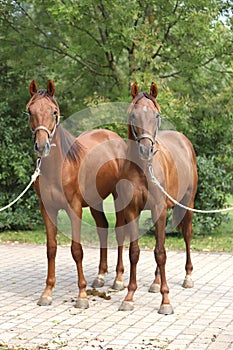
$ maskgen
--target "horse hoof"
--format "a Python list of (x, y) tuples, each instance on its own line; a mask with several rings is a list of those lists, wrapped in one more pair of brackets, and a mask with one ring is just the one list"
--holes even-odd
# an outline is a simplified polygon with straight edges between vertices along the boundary
[(78, 298), (75, 305), (75, 308), (84, 309), (90, 308), (89, 307), (89, 303), (88, 299), (82, 299)]
[(158, 311), (159, 314), (170, 315), (174, 313), (174, 311), (171, 305), (172, 304), (161, 304), (160, 309)]
[(119, 281), (115, 280), (113, 284), (112, 289), (119, 291), (123, 290), (124, 288), (124, 282), (123, 281)]
[(132, 311), (134, 308), (133, 302), (125, 301), (124, 300), (121, 304), (120, 308), (119, 306), (119, 311)]
[(41, 296), (38, 302), (37, 301), (37, 305), (42, 306), (48, 306), (52, 304), (52, 297), (49, 297)]
[(183, 284), (182, 285), (183, 288), (192, 288), (194, 287), (194, 283), (190, 275), (187, 275), (184, 280)]
[(152, 293), (159, 293), (160, 291), (160, 285), (158, 284), (152, 283), (148, 291)]
[(94, 280), (92, 284), (92, 287), (95, 288), (100, 288), (104, 286), (105, 280), (104, 282), (104, 277), (99, 275), (94, 279)]

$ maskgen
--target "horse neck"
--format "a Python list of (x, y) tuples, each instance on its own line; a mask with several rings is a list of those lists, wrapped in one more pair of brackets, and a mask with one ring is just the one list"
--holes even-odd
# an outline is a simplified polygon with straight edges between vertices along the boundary
[(61, 147), (61, 143), (59, 133), (59, 127), (58, 127), (53, 138), (51, 142), (51, 148), (50, 153), (46, 158), (42, 158), (42, 162), (41, 163), (42, 169), (41, 171), (43, 175), (45, 175), (48, 180), (54, 179), (58, 177), (61, 173), (61, 171), (63, 164), (64, 159), (63, 159)]

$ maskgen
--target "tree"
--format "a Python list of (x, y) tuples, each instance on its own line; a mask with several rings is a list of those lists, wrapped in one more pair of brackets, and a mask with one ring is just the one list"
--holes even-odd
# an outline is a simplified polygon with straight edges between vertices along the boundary
[[(61, 0), (43, 1), (33, 0), (17, 1), (3, 0), (0, 13), (1, 27), (1, 59), (2, 99), (4, 106), (0, 113), (10, 125), (18, 127), (19, 119), (25, 127), (25, 118), (21, 112), (18, 120), (15, 116), (17, 105), (19, 111), (23, 111), (28, 100), (27, 89), (29, 82), (35, 78), (40, 86), (44, 86), (48, 78), (56, 82), (58, 99), (63, 115), (68, 116), (90, 103), (92, 99), (114, 101), (129, 101), (129, 87), (132, 81), (137, 81), (141, 89), (147, 90), (151, 82), (155, 80), (160, 90), (158, 99), (164, 116), (168, 117), (178, 130), (183, 131), (192, 141), (199, 157), (215, 160), (213, 165), (227, 171), (232, 170), (231, 142), (232, 128), (232, 95), (231, 91), (233, 70), (232, 63), (232, 0), (169, 0), (163, 3), (152, 0), (145, 2), (139, 0), (125, 1), (91, 0), (81, 1)], [(25, 135), (25, 150), (31, 149), (31, 145)], [(228, 177), (223, 192), (229, 190), (230, 177)], [(20, 154), (21, 148), (16, 142), (16, 154)], [(7, 168), (6, 158), (2, 159), (2, 167)], [(3, 141), (7, 137), (3, 124)], [(205, 207), (205, 203), (199, 201), (198, 206)], [(201, 161), (202, 168), (206, 163)], [(19, 135), (13, 135), (17, 140)]]

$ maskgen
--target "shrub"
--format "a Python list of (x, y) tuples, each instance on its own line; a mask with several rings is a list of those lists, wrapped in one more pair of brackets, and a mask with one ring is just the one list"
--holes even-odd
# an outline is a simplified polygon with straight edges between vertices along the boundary
[[(226, 207), (227, 199), (227, 194), (229, 194), (231, 190), (232, 174), (226, 171), (225, 165), (215, 156), (208, 157), (204, 155), (197, 157), (198, 171), (198, 189), (195, 202), (195, 208), (200, 209), (206, 210), (221, 209)], [(227, 219), (228, 215), (220, 213), (219, 214), (213, 213), (215, 214), (194, 214), (194, 226), (196, 227), (196, 231), (203, 234), (212, 230), (222, 223), (222, 221)]]
[[(11, 117), (6, 103), (0, 103), (0, 137), (1, 141), (0, 164), (0, 206), (1, 208), (15, 199), (23, 190), (27, 185), (33, 172), (33, 157), (31, 135), (24, 115)], [(4, 211), (0, 212), (0, 230), (11, 229), (29, 229), (42, 220), (38, 210), (38, 201), (34, 192), (31, 188), (15, 205)]]

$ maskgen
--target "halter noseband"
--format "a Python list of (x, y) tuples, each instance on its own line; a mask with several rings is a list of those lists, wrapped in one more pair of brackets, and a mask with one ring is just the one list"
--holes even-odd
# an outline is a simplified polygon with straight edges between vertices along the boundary
[(42, 125), (39, 126), (34, 130), (31, 129), (33, 136), (35, 136), (37, 132), (37, 131), (42, 130), (46, 131), (48, 135), (49, 141), (50, 143), (56, 131), (56, 128), (59, 124), (59, 117), (52, 131), (50, 133), (49, 129)]
[[(152, 144), (152, 146), (154, 145), (156, 141), (157, 131), (156, 132), (154, 137), (153, 137), (149, 134), (148, 133), (144, 133), (138, 136), (137, 135), (134, 129), (135, 125), (134, 126), (132, 119), (131, 122), (131, 130), (136, 142), (139, 143), (141, 139), (145, 139), (146, 138), (150, 140)], [(158, 131), (158, 128), (157, 129)]]

